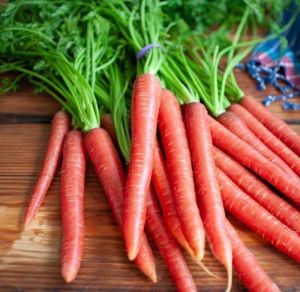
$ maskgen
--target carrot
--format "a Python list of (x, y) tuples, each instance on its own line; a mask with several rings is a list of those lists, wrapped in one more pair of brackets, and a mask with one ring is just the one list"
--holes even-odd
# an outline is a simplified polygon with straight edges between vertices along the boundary
[(212, 135), (212, 138), (214, 145), (228, 153), (231, 157), (250, 169), (263, 178), (275, 187), (280, 191), (287, 197), (296, 203), (300, 203), (300, 186), (295, 182), (288, 177), (283, 171), (268, 160), (258, 152), (246, 143), (240, 139), (219, 123), (213, 119), (209, 118), (210, 127)]
[(228, 234), (231, 241), (232, 250), (233, 254), (233, 264), (238, 276), (243, 283), (246, 288), (251, 292), (279, 292), (280, 290), (278, 287), (270, 278), (262, 268), (248, 248), (244, 244), (228, 220), (227, 222), (226, 229)]
[(222, 124), (228, 129), (242, 140), (251, 146), (260, 153), (266, 158), (277, 166), (292, 178), (296, 181), (300, 182), (299, 178), (289, 166), (283, 161), (263, 143), (247, 126), (242, 119), (241, 120), (238, 116), (231, 112), (226, 112), (219, 117), (218, 116), (218, 121)]
[(267, 128), (277, 137), (291, 149), (300, 157), (300, 136), (288, 126), (285, 122), (278, 118), (261, 104), (253, 98), (249, 96), (245, 96), (240, 103), (246, 109), (252, 114)]
[(44, 159), (43, 165), (31, 198), (24, 217), (24, 227), (28, 226), (35, 216), (38, 210), (42, 203), (48, 189), (52, 181), (56, 171), (62, 155), (63, 143), (65, 137), (69, 130), (70, 124), (69, 116), (64, 111), (59, 111), (53, 116), (51, 131), (46, 153)]
[(174, 204), (173, 197), (170, 184), (170, 180), (168, 172), (166, 163), (157, 140), (155, 144), (154, 155), (154, 163), (152, 177), (152, 183), (157, 195), (167, 227), (170, 232), (179, 244), (194, 258), (194, 253), (187, 241), (183, 233), (177, 214), (176, 208)]
[(251, 131), (268, 147), (290, 166), (290, 167), (300, 178), (300, 158), (289, 148), (279, 139), (271, 132), (255, 117), (247, 110), (243, 107), (238, 104), (232, 104), (229, 109), (229, 111), (233, 112), (241, 118), (246, 124)]
[(162, 256), (166, 264), (170, 274), (175, 284), (178, 291), (185, 291), (189, 292), (193, 291), (197, 291), (197, 289), (191, 274), (189, 270), (185, 260), (178, 246), (167, 229), (165, 225), (156, 201), (155, 196), (152, 189), (150, 187), (150, 192), (148, 198), (147, 208), (146, 227), (147, 230), (152, 237)]
[(221, 170), (237, 185), (248, 195), (281, 221), (290, 228), (300, 235), (300, 212), (295, 208), (288, 203), (273, 192), (263, 183), (250, 172), (237, 162), (231, 158), (226, 154), (217, 148), (214, 148), (214, 157), (216, 165)]
[[(87, 151), (95, 169), (98, 178), (104, 189), (104, 192), (111, 208), (115, 220), (118, 225), (120, 230), (123, 231), (123, 220), (122, 216), (123, 202), (123, 194), (126, 178), (118, 153), (108, 133), (104, 129), (96, 128), (86, 134), (84, 140)], [(141, 246), (135, 261), (138, 268), (154, 282), (156, 282), (157, 278), (155, 268), (155, 262), (153, 254), (147, 240), (146, 235), (142, 232), (141, 241)]]
[(215, 277), (215, 275), (201, 262), (196, 259), (194, 253), (186, 239), (183, 233), (177, 214), (176, 208), (174, 202), (169, 179), (169, 176), (164, 156), (157, 141), (156, 140), (154, 152), (154, 164), (152, 176), (152, 184), (156, 192), (162, 211), (165, 222), (169, 232), (173, 235), (174, 239), (183, 247), (197, 264), (210, 276)]
[(161, 103), (158, 120), (158, 124), (166, 156), (168, 169), (169, 170), (171, 187), (177, 212), (184, 235), (193, 250), (197, 260), (201, 260), (204, 256), (205, 234), (196, 201), (196, 197), (193, 178), (193, 174), (189, 149), (185, 128), (180, 107), (174, 95), (169, 91), (163, 90)]
[(217, 168), (217, 174), (221, 191), (221, 193), (225, 209), (255, 232), (262, 236), (267, 241), (281, 251), (298, 262), (300, 262), (300, 237), (294, 232), (272, 215), (259, 204), (246, 194), (224, 174), (224, 172)]
[(208, 114), (205, 107), (200, 102), (187, 104), (184, 111), (185, 123), (192, 159), (197, 198), (198, 204), (209, 244), (213, 253), (218, 260), (226, 267), (228, 275), (228, 286), (227, 290), (230, 290), (232, 281), (232, 254), (230, 241), (226, 232), (225, 215), (224, 209), (218, 183), (212, 149), (212, 141), (209, 127), (207, 119)]
[(61, 272), (64, 279), (68, 283), (74, 280), (79, 270), (81, 262), (83, 250), (84, 232), (84, 186), (86, 163), (83, 142), (83, 138), (81, 132), (77, 130), (72, 130), (67, 135), (64, 143), (63, 154), (62, 171), (60, 192), (61, 200), (61, 205), (62, 227), (63, 233), (61, 253), (61, 261), (62, 265)]
[(123, 215), (124, 229), (124, 237), (129, 260), (135, 259), (140, 247), (140, 239), (144, 228), (146, 213), (147, 196), (150, 183), (153, 166), (153, 151), (156, 134), (157, 119), (161, 96), (161, 89), (159, 80), (153, 74), (144, 74), (136, 79), (133, 91), (132, 104), (132, 115), (131, 119), (132, 131), (132, 141), (128, 175), (125, 189)]
[(115, 129), (111, 115), (112, 114), (107, 113), (105, 114), (103, 114), (101, 118), (101, 122), (100, 123), (102, 128), (106, 130), (109, 134), (109, 135), (115, 146), (119, 145), (118, 144), (117, 137), (115, 130)]

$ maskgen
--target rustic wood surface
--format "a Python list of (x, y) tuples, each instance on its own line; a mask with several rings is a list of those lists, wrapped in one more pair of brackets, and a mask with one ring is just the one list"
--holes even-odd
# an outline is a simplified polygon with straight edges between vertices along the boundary
[[(121, 236), (114, 222), (100, 186), (94, 174), (92, 167), (88, 167), (85, 196), (85, 215), (86, 233), (83, 263), (79, 274), (75, 282), (69, 285), (65, 284), (60, 275), (60, 268), (59, 259), (61, 232), (59, 197), (59, 171), (36, 218), (29, 227), (23, 230), (21, 224), (21, 219), (40, 168), (49, 133), (51, 116), (59, 109), (59, 105), (46, 95), (33, 93), (32, 89), (28, 84), (24, 84), (18, 93), (4, 95), (0, 97), (0, 234), (0, 291), (28, 291), (39, 290), (61, 291), (66, 290), (83, 291), (87, 290), (108, 291), (175, 291), (167, 271), (155, 247), (156, 262), (159, 282), (155, 285), (149, 281), (127, 260)], [(239, 223), (233, 220), (242, 239), (255, 255), (263, 267), (283, 291), (300, 291), (300, 266), (286, 256), (276, 250), (266, 243), (258, 236)], [(204, 291), (224, 291), (226, 284), (226, 276), (223, 268), (216, 262), (208, 249), (203, 263), (219, 278), (215, 279), (207, 275), (186, 257), (199, 290)], [(300, 132), (300, 112), (283, 112), (279, 104), (275, 104), (270, 107), (272, 111), (290, 124), (296, 131)], [(259, 98), (264, 96), (267, 92), (257, 92), (254, 84), (243, 72), (237, 72), (238, 80), (247, 93), (251, 93)], [(234, 275), (233, 291), (244, 291), (243, 286)]]

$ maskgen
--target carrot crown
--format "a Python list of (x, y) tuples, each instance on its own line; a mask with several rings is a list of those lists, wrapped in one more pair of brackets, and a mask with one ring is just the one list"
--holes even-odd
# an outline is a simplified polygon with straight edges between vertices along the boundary
[(164, 32), (163, 25), (163, 18), (161, 8), (161, 3), (157, 0), (144, 0), (126, 4), (123, 0), (114, 0), (116, 1), (104, 0), (108, 8), (102, 8), (108, 16), (112, 18), (112, 21), (116, 23), (127, 43), (129, 43), (132, 49), (134, 49), (137, 61), (137, 66), (138, 74), (148, 73), (153, 74), (157, 73), (164, 59), (165, 54), (165, 50), (162, 36)]

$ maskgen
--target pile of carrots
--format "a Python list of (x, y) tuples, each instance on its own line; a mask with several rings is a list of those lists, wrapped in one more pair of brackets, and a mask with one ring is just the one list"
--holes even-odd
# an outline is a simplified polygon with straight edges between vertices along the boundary
[[(157, 1), (142, 1), (139, 11), (132, 12), (123, 4), (104, 1), (109, 8), (102, 13), (116, 22), (123, 38), (130, 41), (130, 48), (143, 54), (138, 56), (137, 75), (133, 83), (122, 71), (126, 67), (118, 57), (104, 58), (111, 52), (106, 48), (105, 54), (75, 57), (63, 56), (53, 49), (53, 55), (39, 50), (35, 57), (49, 64), (54, 71), (53, 79), (62, 84), (54, 88), (52, 79), (47, 80), (34, 71), (36, 67), (30, 63), (23, 63), (11, 53), (8, 68), (20, 72), (48, 90), (49, 94), (61, 102), (64, 110), (57, 112), (53, 118), (50, 137), (42, 168), (24, 217), (24, 226), (28, 226), (35, 217), (62, 160), (60, 192), (63, 232), (61, 255), (61, 273), (66, 282), (74, 281), (79, 270), (83, 254), (84, 232), (84, 183), (87, 158), (91, 160), (124, 241), (128, 257), (153, 282), (157, 281), (154, 257), (146, 236), (151, 237), (163, 258), (178, 291), (196, 291), (197, 289), (182, 252), (186, 251), (207, 273), (212, 273), (202, 264), (206, 239), (214, 256), (226, 269), (228, 276), (227, 292), (231, 289), (233, 267), (244, 285), (251, 291), (280, 291), (241, 240), (226, 216), (226, 212), (232, 215), (289, 257), (300, 262), (300, 136), (251, 96), (240, 96), (240, 91), (234, 86), (232, 61), (238, 61), (245, 51), (235, 58), (229, 53), (227, 70), (219, 71), (218, 62), (212, 70), (207, 62), (217, 62), (218, 48), (211, 59), (201, 46), (196, 49), (202, 61), (198, 61), (191, 51), (181, 49), (166, 56), (163, 48), (154, 44), (162, 40), (160, 22), (151, 17), (161, 11)], [(87, 33), (97, 44), (97, 27), (90, 21), (87, 26)], [(101, 76), (101, 82), (97, 78), (97, 62), (106, 66)], [(205, 82), (205, 73), (211, 81)], [(141, 14), (141, 18), (136, 18), (134, 13)], [(233, 52), (234, 42), (228, 51)]]

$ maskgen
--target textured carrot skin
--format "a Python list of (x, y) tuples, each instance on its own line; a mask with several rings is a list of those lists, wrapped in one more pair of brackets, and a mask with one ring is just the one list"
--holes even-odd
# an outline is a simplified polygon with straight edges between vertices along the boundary
[(290, 167), (273, 152), (249, 129), (242, 119), (241, 120), (238, 116), (231, 112), (226, 112), (219, 117), (218, 116), (218, 121), (228, 129), (242, 140), (251, 146), (260, 153), (266, 158), (277, 166), (292, 178), (300, 183), (299, 177), (295, 173)]
[[(123, 220), (122, 216), (123, 204), (123, 192), (125, 187), (126, 177), (117, 151), (107, 131), (100, 128), (96, 128), (87, 133), (84, 140), (87, 151), (95, 169), (98, 178), (104, 190), (105, 195), (107, 199), (113, 214), (115, 220), (123, 235)], [(153, 281), (156, 282), (155, 260), (150, 246), (144, 233), (142, 233), (141, 240), (141, 246), (135, 261), (135, 263), (139, 269)]]
[(176, 209), (173, 198), (167, 166), (159, 145), (157, 141), (156, 142), (154, 153), (154, 163), (152, 177), (152, 183), (158, 198), (167, 227), (170, 232), (179, 244), (193, 256), (193, 252), (190, 247), (184, 235), (178, 218)]
[(184, 235), (195, 254), (196, 260), (201, 260), (204, 254), (205, 238), (205, 233), (197, 205), (194, 184), (191, 160), (185, 128), (180, 107), (174, 95), (170, 92), (163, 89), (162, 100), (159, 113), (158, 122), (160, 132), (164, 150), (166, 155), (167, 164), (170, 176), (170, 181), (175, 205)]
[(191, 274), (189, 270), (185, 260), (178, 246), (166, 227), (157, 204), (155, 196), (152, 189), (150, 187), (150, 192), (148, 198), (147, 208), (146, 227), (147, 232), (150, 234), (159, 250), (159, 251), (165, 262), (178, 291), (184, 291), (188, 292), (197, 291), (197, 289)]
[(214, 148), (214, 157), (216, 165), (221, 170), (237, 185), (248, 195), (281, 221), (290, 228), (300, 235), (300, 212), (295, 208), (288, 203), (273, 192), (263, 183), (254, 175), (246, 169), (240, 164), (231, 158), (226, 154), (217, 148)]
[(293, 180), (288, 177), (283, 171), (268, 160), (249, 145), (240, 139), (226, 128), (222, 125), (210, 117), (209, 122), (212, 136), (213, 144), (228, 153), (233, 158), (245, 166), (253, 171), (258, 175), (263, 178), (284, 194), (288, 198), (297, 203), (300, 203), (300, 186)]
[(234, 104), (230, 106), (229, 110), (239, 116), (246, 124), (251, 131), (268, 147), (290, 166), (290, 167), (300, 178), (300, 158), (288, 147), (270, 131), (255, 117), (246, 109), (238, 104)]
[(271, 279), (262, 268), (248, 248), (244, 244), (230, 223), (227, 221), (226, 229), (228, 234), (231, 241), (233, 256), (233, 264), (238, 276), (246, 288), (251, 292), (280, 292), (280, 289), (278, 287)]
[(102, 125), (100, 126), (108, 132), (111, 139), (115, 146), (119, 145), (118, 144), (117, 137), (111, 114), (107, 113), (103, 115), (102, 115), (100, 124)]
[(231, 276), (232, 266), (232, 256), (231, 245), (226, 230), (226, 218), (218, 183), (212, 149), (213, 146), (209, 127), (207, 119), (208, 115), (205, 107), (200, 103), (191, 103), (184, 108), (185, 123), (189, 144), (192, 160), (198, 205), (200, 211), (208, 241), (212, 251), (215, 256), (226, 268)]
[(298, 262), (300, 262), (300, 237), (294, 232), (272, 215), (259, 204), (246, 194), (224, 174), (221, 170), (217, 168), (217, 173), (223, 201), (226, 210), (246, 225), (255, 232), (262, 236), (267, 241), (281, 251)]
[(81, 262), (83, 250), (84, 232), (84, 186), (86, 166), (86, 162), (84, 150), (83, 139), (81, 132), (77, 130), (72, 130), (67, 135), (64, 143), (61, 182), (60, 190), (61, 202), (61, 206), (62, 226), (63, 234), (61, 252), (61, 273), (66, 282), (70, 282), (74, 280), (79, 270)]
[(65, 137), (69, 130), (70, 126), (70, 120), (68, 114), (62, 111), (58, 111), (54, 116), (52, 122), (51, 131), (48, 144), (46, 153), (44, 159), (43, 165), (31, 198), (24, 217), (24, 225), (28, 226), (35, 216), (38, 210), (42, 203), (48, 189), (52, 181), (62, 156), (63, 144)]
[(131, 124), (132, 126), (132, 139), (131, 152), (127, 180), (125, 190), (123, 215), (124, 229), (124, 237), (129, 260), (135, 259), (140, 247), (141, 234), (143, 233), (146, 215), (146, 208), (148, 191), (150, 184), (153, 166), (153, 156), (154, 142), (156, 138), (157, 120), (161, 97), (161, 90), (160, 81), (154, 75), (148, 74), (144, 74), (136, 79), (133, 91)]
[(300, 157), (300, 136), (293, 130), (283, 121), (277, 117), (267, 109), (261, 104), (253, 98), (249, 96), (245, 96), (240, 103), (240, 104), (250, 112), (266, 127), (277, 137), (291, 149)]

